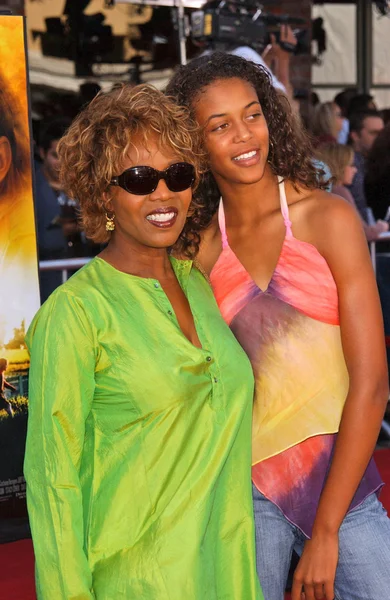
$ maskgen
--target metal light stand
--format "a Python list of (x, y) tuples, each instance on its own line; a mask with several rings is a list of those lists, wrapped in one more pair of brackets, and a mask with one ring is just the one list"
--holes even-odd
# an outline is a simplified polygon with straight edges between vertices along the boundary
[(185, 66), (187, 63), (186, 41), (187, 37), (186, 32), (186, 25), (184, 7), (183, 0), (175, 0), (175, 4), (172, 10), (174, 11), (175, 15), (174, 22), (175, 20), (175, 27), (177, 31), (178, 41), (179, 54), (180, 64)]

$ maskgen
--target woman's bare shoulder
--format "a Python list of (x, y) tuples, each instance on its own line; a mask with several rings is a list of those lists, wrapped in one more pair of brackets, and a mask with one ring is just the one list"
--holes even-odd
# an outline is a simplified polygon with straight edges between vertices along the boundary
[(319, 189), (307, 190), (298, 197), (289, 205), (294, 234), (298, 237), (313, 244), (319, 248), (325, 245), (327, 236), (340, 236), (346, 228), (352, 228), (361, 231), (362, 227), (361, 220), (355, 207), (339, 196)]
[(307, 220), (325, 219), (326, 221), (330, 221), (336, 217), (343, 219), (347, 218), (356, 217), (357, 213), (356, 208), (340, 196), (320, 189), (304, 190), (289, 202), (289, 208), (291, 213), (296, 213), (297, 217)]

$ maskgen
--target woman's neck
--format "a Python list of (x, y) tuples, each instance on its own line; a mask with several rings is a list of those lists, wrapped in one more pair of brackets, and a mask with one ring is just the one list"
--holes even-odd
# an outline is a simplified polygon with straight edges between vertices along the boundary
[(167, 248), (152, 248), (138, 244), (125, 243), (114, 235), (111, 239), (108, 246), (98, 255), (119, 270), (123, 272), (145, 278), (149, 278), (156, 279), (160, 281), (168, 280), (175, 276), (172, 267), (169, 257)]
[(236, 226), (245, 226), (260, 220), (267, 214), (279, 208), (280, 204), (280, 200), (279, 185), (277, 177), (270, 170), (264, 174), (260, 181), (252, 184), (237, 184), (225, 181), (219, 181), (216, 177), (223, 200), (225, 214), (227, 222), (230, 221)]

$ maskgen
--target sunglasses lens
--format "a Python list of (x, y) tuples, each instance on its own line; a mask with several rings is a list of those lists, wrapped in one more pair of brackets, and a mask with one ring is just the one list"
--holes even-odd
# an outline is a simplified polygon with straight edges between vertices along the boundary
[(188, 163), (183, 162), (172, 165), (167, 169), (165, 179), (168, 187), (171, 191), (176, 192), (180, 192), (185, 190), (191, 187), (195, 180), (195, 171), (194, 166)]
[(188, 163), (182, 162), (171, 165), (163, 174), (151, 167), (145, 166), (133, 167), (125, 171), (122, 175), (118, 177), (119, 184), (128, 192), (135, 195), (147, 195), (153, 192), (157, 187), (161, 176), (163, 176), (169, 189), (174, 192), (181, 192), (191, 187), (195, 180), (195, 171), (194, 166)]
[(156, 188), (158, 184), (158, 175), (154, 168), (144, 166), (134, 167), (124, 172), (124, 185), (126, 190), (130, 193), (137, 195), (146, 195), (152, 193)]

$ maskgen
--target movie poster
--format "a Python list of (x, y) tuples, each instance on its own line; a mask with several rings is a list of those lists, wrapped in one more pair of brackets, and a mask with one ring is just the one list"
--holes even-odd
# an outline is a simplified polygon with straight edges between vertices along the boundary
[(29, 360), (24, 338), (26, 330), (39, 307), (39, 291), (33, 199), (31, 146), (24, 24), (23, 16), (0, 16), (0, 518), (22, 516), (26, 514), (25, 495), (25, 485), (23, 477), (23, 460), (27, 421)]

